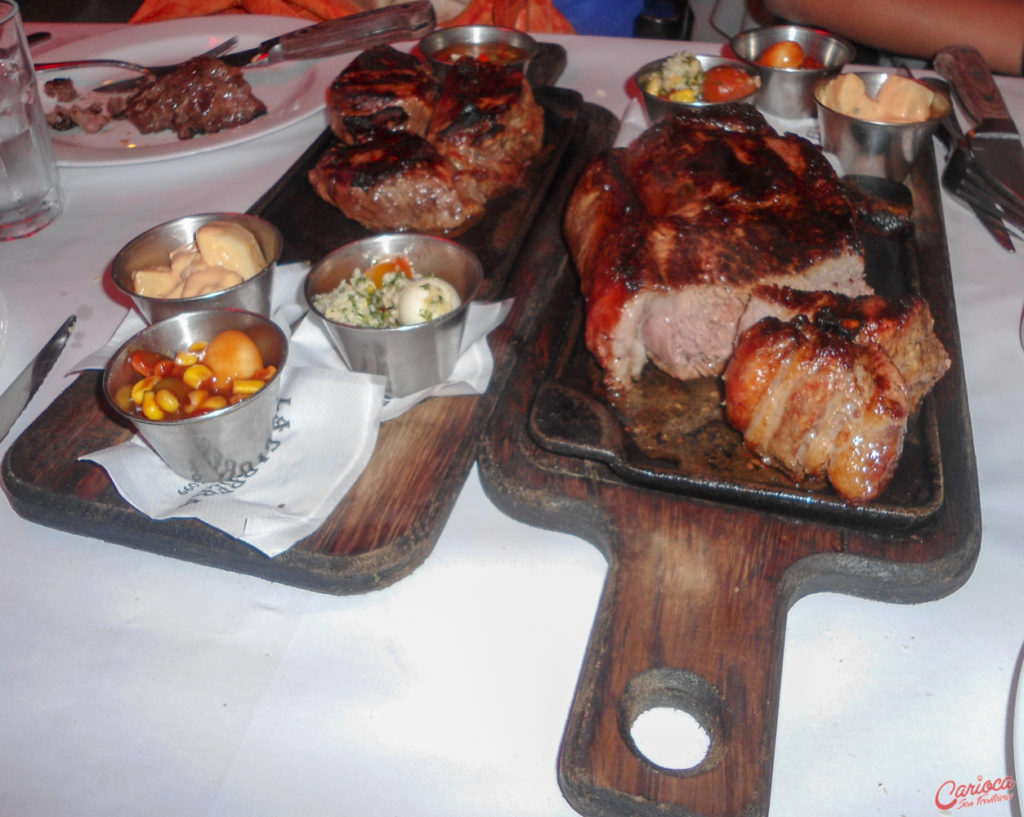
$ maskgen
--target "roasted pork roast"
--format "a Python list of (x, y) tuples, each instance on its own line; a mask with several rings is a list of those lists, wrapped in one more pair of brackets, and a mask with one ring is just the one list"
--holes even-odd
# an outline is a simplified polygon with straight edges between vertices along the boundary
[(910, 406), (903, 377), (887, 353), (877, 343), (857, 344), (838, 333), (817, 327), (801, 315), (788, 323), (771, 316), (758, 321), (743, 333), (723, 375), (728, 422), (742, 432), (746, 446), (765, 461), (788, 473), (797, 482), (809, 476), (826, 476), (835, 490), (852, 503), (865, 503), (879, 495), (892, 478), (902, 452)]
[(799, 316), (804, 316), (818, 327), (837, 333), (857, 344), (877, 344), (888, 354), (904, 379), (911, 413), (917, 410), (923, 398), (951, 366), (950, 358), (934, 331), (934, 320), (928, 304), (919, 296), (884, 297), (875, 295), (852, 298), (830, 292), (805, 292), (786, 287), (763, 285), (755, 288), (737, 328), (738, 335), (766, 316), (773, 316), (788, 322)]
[(872, 292), (864, 280), (863, 251), (854, 227), (854, 213), (830, 164), (811, 143), (790, 133), (780, 137), (753, 107), (734, 104), (685, 112), (647, 129), (631, 146), (607, 151), (591, 161), (573, 192), (565, 216), (565, 232), (586, 301), (586, 343), (605, 372), (605, 383), (612, 389), (629, 389), (648, 360), (680, 380), (721, 373), (733, 349), (737, 324), (755, 284), (774, 283), (860, 295)]

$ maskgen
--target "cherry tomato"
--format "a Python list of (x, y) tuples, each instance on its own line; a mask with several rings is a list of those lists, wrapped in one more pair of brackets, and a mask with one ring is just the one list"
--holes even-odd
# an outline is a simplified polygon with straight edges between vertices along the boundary
[(129, 363), (136, 372), (144, 377), (153, 375), (156, 365), (166, 358), (157, 353), (147, 350), (133, 350), (128, 357)]
[(710, 69), (705, 73), (702, 94), (705, 102), (723, 102), (743, 97), (755, 91), (758, 87), (757, 80), (745, 71), (731, 66), (717, 66)]
[(760, 64), (778, 68), (799, 68), (803, 67), (805, 57), (802, 47), (794, 41), (782, 41), (774, 44), (761, 53), (758, 59)]

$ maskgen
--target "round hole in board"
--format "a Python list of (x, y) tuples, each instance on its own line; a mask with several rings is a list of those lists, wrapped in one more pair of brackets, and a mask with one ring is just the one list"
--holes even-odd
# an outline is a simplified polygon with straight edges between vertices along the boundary
[(711, 742), (709, 734), (692, 715), (686, 712), (668, 707), (657, 707), (641, 713), (634, 722), (630, 733), (637, 750), (654, 765), (667, 769), (681, 771), (696, 768), (707, 756)]
[(726, 714), (724, 703), (717, 689), (704, 678), (692, 672), (668, 667), (659, 667), (640, 673), (629, 680), (621, 700), (618, 716), (620, 734), (638, 756), (664, 773), (686, 776), (702, 774), (720, 763), (725, 754)]

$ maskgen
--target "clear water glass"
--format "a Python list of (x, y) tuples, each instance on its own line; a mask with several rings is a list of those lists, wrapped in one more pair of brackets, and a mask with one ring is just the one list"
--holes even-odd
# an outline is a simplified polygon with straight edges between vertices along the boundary
[(41, 101), (40, 94), (18, 7), (14, 0), (0, 0), (0, 241), (32, 235), (47, 225), (61, 213), (63, 200), (54, 153)]

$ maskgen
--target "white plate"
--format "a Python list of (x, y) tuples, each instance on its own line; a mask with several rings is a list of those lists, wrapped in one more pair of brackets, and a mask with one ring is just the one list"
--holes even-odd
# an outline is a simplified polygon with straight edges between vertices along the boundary
[[(280, 129), (325, 108), (325, 93), (332, 79), (356, 56), (351, 53), (321, 60), (285, 62), (271, 67), (246, 70), (246, 77), (256, 95), (266, 105), (269, 112), (247, 124), (217, 133), (179, 140), (172, 131), (142, 135), (126, 121), (113, 123), (96, 134), (87, 134), (78, 129), (51, 133), (59, 166), (115, 165), (154, 161), (196, 154), (238, 144)], [(39, 59), (52, 62), (84, 58), (115, 58), (143, 64), (167, 64), (181, 61), (202, 52), (233, 35), (240, 37), (235, 51), (250, 48), (271, 37), (306, 24), (302, 21), (259, 15), (223, 15), (132, 25), (45, 52)], [(109, 79), (111, 69), (78, 69), (68, 72), (39, 74), (40, 83), (58, 76), (71, 76), (80, 95), (94, 86), (104, 72)], [(44, 106), (48, 111), (57, 103), (44, 95)]]

